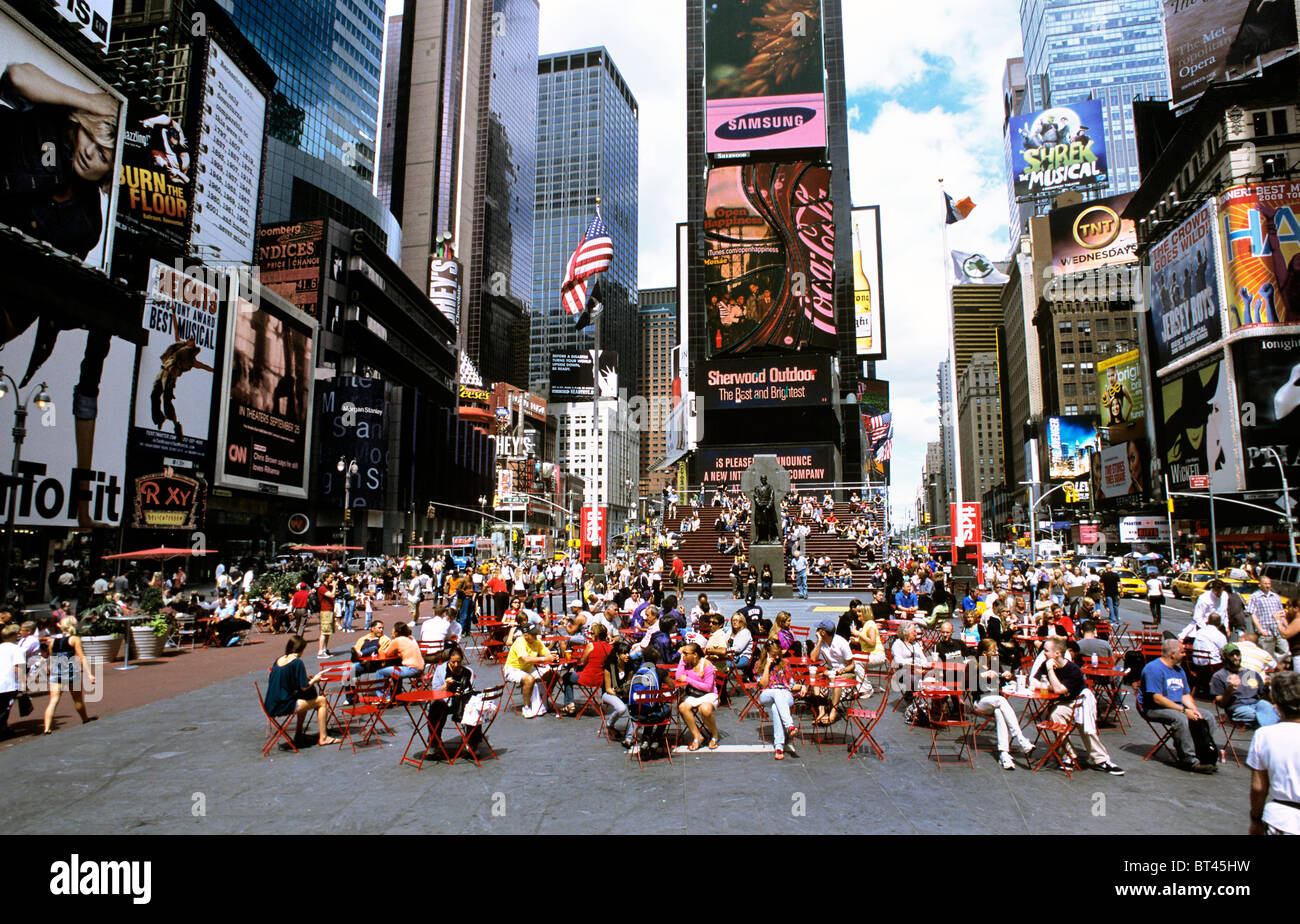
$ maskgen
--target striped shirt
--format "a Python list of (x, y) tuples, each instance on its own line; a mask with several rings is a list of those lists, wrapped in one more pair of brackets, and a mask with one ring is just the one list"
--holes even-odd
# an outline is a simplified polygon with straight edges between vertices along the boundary
[(1279, 635), (1279, 626), (1276, 618), (1283, 610), (1281, 598), (1277, 593), (1271, 591), (1267, 592), (1260, 591), (1252, 595), (1246, 611), (1257, 619), (1263, 635), (1274, 636)]

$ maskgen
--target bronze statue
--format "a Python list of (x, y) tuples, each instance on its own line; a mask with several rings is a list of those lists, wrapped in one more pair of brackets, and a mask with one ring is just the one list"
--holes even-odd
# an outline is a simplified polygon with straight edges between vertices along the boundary
[(769, 543), (778, 541), (777, 528), (777, 518), (773, 488), (769, 485), (767, 476), (761, 474), (759, 484), (755, 486), (752, 494), (755, 535), (754, 541), (758, 543)]

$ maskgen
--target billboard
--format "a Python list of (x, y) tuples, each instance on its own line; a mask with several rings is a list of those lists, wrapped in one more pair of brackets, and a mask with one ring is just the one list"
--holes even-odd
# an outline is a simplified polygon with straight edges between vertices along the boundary
[(755, 349), (804, 350), (837, 348), (834, 292), (834, 224), (829, 166), (803, 163), (716, 167), (709, 170), (703, 229), (704, 292), (711, 355), (743, 353)]
[(299, 497), (307, 497), (308, 448), (310, 444), (314, 375), (313, 346), (315, 327), (306, 316), (288, 307), (273, 306), (265, 292), (260, 308), (240, 298), (230, 313), (224, 374), (226, 402), (222, 415), (216, 481), (223, 486), (268, 491)]
[(1091, 452), (1099, 448), (1098, 434), (1092, 418), (1080, 416), (1050, 417), (1048, 423), (1049, 479), (1072, 479), (1087, 475), (1091, 469)]
[[(121, 161), (125, 104), (115, 90), (74, 60), (24, 20), (0, 6), (0, 71), (4, 72), (0, 100), (0, 136), (6, 138), (0, 187), (0, 220), (100, 270), (109, 271), (119, 194), (114, 172)], [(40, 308), (6, 306), (7, 325), (23, 329)], [(15, 318), (18, 312), (32, 317)]]
[(1080, 204), (1051, 210), (1049, 224), (1052, 246), (1052, 273), (1056, 275), (1078, 272), (1101, 266), (1120, 265), (1136, 262), (1137, 237), (1135, 222), (1120, 217), (1132, 198), (1132, 192)]
[(1108, 185), (1107, 162), (1105, 147), (1105, 126), (1101, 100), (1089, 100), (1012, 117), (1008, 127), (1014, 179), (1014, 193), (1018, 200), (1051, 196), (1069, 189), (1102, 190)]
[(431, 254), (429, 268), (428, 298), (441, 313), (458, 329), (460, 321), (460, 269), (460, 263), (453, 258), (441, 259)]
[(1100, 451), (1099, 490), (1103, 498), (1110, 499), (1133, 496), (1145, 496), (1148, 489), (1149, 459), (1145, 439), (1133, 439), (1113, 445)]
[(192, 244), (205, 247), (221, 262), (253, 262), (265, 128), (266, 98), (215, 41), (207, 42), (207, 56), (195, 55), (200, 78), (192, 81), (199, 103), (197, 120), (198, 152), (193, 213)]
[(757, 408), (781, 408), (815, 406), (829, 406), (831, 402), (831, 366), (829, 354), (818, 354), (785, 359), (715, 359), (705, 363), (700, 394), (705, 410), (747, 410)]
[[(789, 471), (792, 487), (798, 482), (824, 483), (836, 480), (837, 461), (835, 448), (829, 443), (794, 447), (782, 446), (764, 447), (759, 451), (776, 454), (778, 463)], [(724, 488), (739, 484), (744, 471), (752, 464), (756, 447), (748, 446), (722, 447), (698, 450), (696, 454), (700, 464), (701, 482), (705, 488)]]
[(324, 250), (324, 220), (262, 225), (257, 232), (256, 260), (261, 284), (275, 292), (299, 309), (314, 318), (320, 319), (320, 296)]
[(722, 0), (705, 5), (704, 42), (705, 48), (706, 150), (707, 154), (826, 147), (826, 131), (821, 14), (821, 0), (784, 0), (778, 5), (741, 0)]
[(113, 6), (112, 0), (65, 0), (48, 4), (56, 12), (66, 20), (79, 28), (81, 35), (103, 52), (107, 51), (109, 40)]
[(139, 529), (155, 529), (192, 530), (201, 528), (206, 505), (207, 485), (203, 480), (177, 474), (170, 470), (136, 477), (133, 482), (134, 500), (131, 527)]
[(883, 306), (882, 273), (882, 256), (879, 206), (852, 209), (853, 274), (854, 296), (854, 320), (856, 355), (867, 359), (882, 360), (886, 357)]
[(950, 508), (950, 523), (952, 527), (952, 546), (958, 548), (963, 548), (967, 546), (978, 546), (982, 543), (981, 509), (980, 503), (951, 503)]
[[(321, 382), (319, 476), (321, 501), (325, 506), (343, 508), (345, 499), (345, 482), (351, 462), (355, 460), (358, 471), (351, 478), (347, 500), (351, 508), (384, 508), (389, 457), (388, 433), (385, 424), (391, 383), (382, 380), (357, 376), (337, 376)], [(340, 460), (345, 467), (342, 473), (338, 467)]]
[(1281, 483), (1276, 460), (1268, 449), (1274, 450), (1283, 461), (1287, 483), (1293, 487), (1300, 483), (1300, 334), (1237, 341), (1232, 347), (1237, 387), (1237, 398), (1241, 412), (1241, 432), (1244, 454), (1243, 459), (1247, 490), (1279, 489)]
[[(593, 400), (594, 382), (592, 371), (593, 350), (583, 353), (552, 353), (550, 372), (550, 401), (556, 403)], [(601, 398), (618, 397), (618, 355), (617, 351), (601, 350), (600, 357)]]
[(132, 450), (155, 454), (164, 465), (179, 467), (205, 468), (209, 453), (210, 426), (221, 325), (222, 292), (217, 288), (151, 259), (144, 324), (149, 336), (139, 355), (134, 418), (131, 436)]
[(1112, 443), (1125, 439), (1127, 434), (1137, 430), (1145, 416), (1145, 398), (1141, 368), (1140, 351), (1133, 350), (1098, 361), (1096, 365), (1101, 427), (1110, 431), (1109, 438)]
[(1164, 518), (1152, 517), (1131, 516), (1121, 518), (1119, 523), (1120, 541), (1126, 543), (1167, 543), (1170, 538), (1168, 523)]
[(603, 507), (591, 507), (583, 506), (580, 513), (582, 555), (583, 561), (593, 558), (598, 561), (603, 561), (604, 547), (607, 536), (607, 510)]
[(1210, 476), (1215, 492), (1237, 491), (1237, 459), (1234, 438), (1234, 410), (1231, 400), (1231, 390), (1221, 357), (1209, 363), (1166, 379), (1161, 386), (1163, 417), (1161, 428), (1163, 467), (1172, 489), (1186, 490), (1193, 476)]
[(1230, 330), (1265, 324), (1300, 324), (1300, 210), (1300, 180), (1235, 187), (1220, 195), (1218, 201), (1222, 245), (1225, 289), (1228, 295), (1228, 315)]
[(129, 104), (122, 153), (122, 165), (119, 175), (119, 202), (117, 221), (122, 229), (135, 234), (152, 236), (168, 249), (180, 251), (185, 249), (189, 236), (192, 196), (192, 157), (188, 141), (181, 124), (167, 113), (133, 102)]
[(865, 439), (864, 468), (864, 480), (888, 484), (890, 480), (891, 459), (877, 460), (871, 450), (871, 437), (868, 419), (872, 417), (880, 417), (890, 412), (890, 385), (887, 380), (873, 379), (859, 379), (857, 386), (857, 402)]
[(1172, 100), (1175, 105), (1198, 95), (1214, 83), (1256, 68), (1283, 56), (1297, 44), (1295, 0), (1163, 0)]
[(1175, 359), (1209, 343), (1218, 341), (1222, 336), (1218, 283), (1214, 246), (1215, 205), (1208, 201), (1166, 237), (1150, 248), (1151, 286), (1148, 302), (1151, 308), (1157, 367), (1165, 366)]

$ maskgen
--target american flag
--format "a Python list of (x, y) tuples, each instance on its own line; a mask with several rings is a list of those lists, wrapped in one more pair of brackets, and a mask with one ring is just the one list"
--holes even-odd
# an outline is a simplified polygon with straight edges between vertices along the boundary
[(563, 305), (570, 316), (577, 316), (582, 313), (587, 299), (587, 279), (608, 269), (612, 263), (613, 245), (607, 229), (598, 211), (596, 211), (584, 234), (583, 238), (567, 264), (561, 291)]
[(874, 446), (892, 435), (892, 412), (888, 412), (882, 415), (867, 417), (867, 426), (870, 437), (870, 442)]

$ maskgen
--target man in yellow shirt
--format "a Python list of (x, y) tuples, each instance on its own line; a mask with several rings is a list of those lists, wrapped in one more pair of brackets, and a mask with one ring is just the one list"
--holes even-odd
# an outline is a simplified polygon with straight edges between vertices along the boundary
[(511, 645), (503, 673), (506, 682), (519, 683), (524, 706), (522, 712), (523, 718), (532, 718), (545, 714), (546, 708), (541, 689), (537, 682), (544, 679), (553, 669), (549, 666), (555, 657), (539, 638), (540, 624), (536, 623), (527, 626)]

